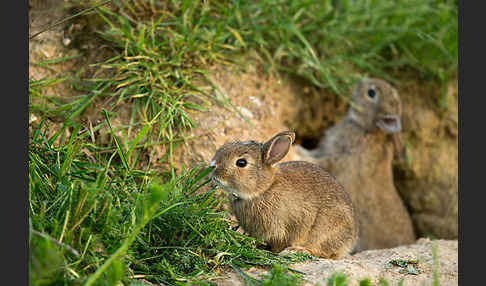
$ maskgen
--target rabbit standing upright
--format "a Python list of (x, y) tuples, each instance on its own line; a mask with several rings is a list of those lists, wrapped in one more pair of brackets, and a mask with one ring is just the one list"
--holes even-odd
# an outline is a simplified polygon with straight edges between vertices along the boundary
[(211, 177), (213, 181), (229, 193), (231, 210), (244, 230), (254, 237), (262, 238), (270, 245), (273, 252), (306, 252), (319, 257), (337, 259), (350, 252), (354, 246), (357, 235), (354, 210), (349, 196), (332, 176), (317, 165), (302, 161), (295, 161), (278, 163), (288, 152), (295, 137), (294, 132), (281, 132), (264, 143), (250, 141), (226, 143), (218, 149), (210, 165), (213, 169)]
[(415, 239), (415, 235), (410, 217), (394, 186), (392, 168), (392, 161), (396, 147), (400, 141), (399, 134), (401, 130), (401, 103), (397, 90), (384, 81), (379, 79), (364, 79), (357, 84), (352, 100), (352, 104), (346, 117), (326, 131), (317, 149), (310, 151), (296, 145), (295, 151), (302, 159), (318, 164), (337, 178), (351, 198), (357, 213), (360, 231), (357, 251), (369, 249), (386, 248), (413, 243)]

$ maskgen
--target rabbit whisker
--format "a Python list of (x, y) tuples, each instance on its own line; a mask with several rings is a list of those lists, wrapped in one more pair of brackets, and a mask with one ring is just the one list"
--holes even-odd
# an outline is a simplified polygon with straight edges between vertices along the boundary
[(232, 189), (228, 187), (216, 178), (214, 177), (211, 179), (220, 187), (224, 190), (237, 198), (239, 198), (238, 194)]

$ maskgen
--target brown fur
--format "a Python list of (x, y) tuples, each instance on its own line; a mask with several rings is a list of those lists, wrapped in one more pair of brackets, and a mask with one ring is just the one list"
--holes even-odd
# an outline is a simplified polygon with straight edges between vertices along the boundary
[[(339, 183), (332, 176), (317, 165), (302, 161), (285, 162), (277, 164), (287, 153), (294, 138), (294, 132), (283, 132), (278, 134), (264, 144), (252, 141), (227, 143), (218, 149), (212, 163), (214, 169), (211, 177), (230, 192), (230, 202), (231, 210), (244, 230), (254, 237), (263, 238), (271, 247), (274, 252), (284, 252), (303, 251), (319, 257), (337, 259), (351, 251), (357, 238), (354, 210), (350, 199)], [(245, 158), (249, 164), (245, 168), (237, 167), (235, 163), (239, 158)]]
[[(377, 126), (377, 119), (382, 115), (395, 116), (399, 119), (401, 115), (401, 104), (397, 91), (384, 81), (377, 79), (365, 79), (358, 84), (352, 101), (361, 111), (352, 107), (346, 117), (334, 126), (327, 130), (318, 148), (309, 152), (299, 146), (295, 149), (305, 159), (318, 164), (335, 176), (349, 194), (357, 211), (360, 232), (357, 250), (388, 248), (403, 244), (409, 244), (414, 242), (415, 236), (410, 217), (394, 186), (392, 168), (391, 164), (394, 154), (394, 143), (399, 142), (399, 132), (391, 134), (384, 129)], [(367, 92), (373, 85), (376, 92), (376, 99), (367, 98)]]

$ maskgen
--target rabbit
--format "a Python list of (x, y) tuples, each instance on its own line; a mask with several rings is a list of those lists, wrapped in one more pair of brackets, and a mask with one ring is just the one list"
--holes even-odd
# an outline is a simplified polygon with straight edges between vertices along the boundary
[(210, 164), (212, 180), (223, 189), (228, 192), (231, 210), (241, 227), (251, 236), (263, 239), (271, 248), (272, 252), (283, 254), (301, 252), (328, 259), (338, 259), (348, 254), (354, 246), (357, 238), (357, 227), (354, 209), (350, 198), (333, 176), (317, 165), (303, 161), (292, 161), (277, 163), (287, 155), (295, 138), (295, 132), (285, 131), (275, 135), (265, 143), (250, 141), (226, 143), (217, 150)]
[(296, 145), (295, 152), (300, 158), (319, 165), (335, 176), (350, 196), (356, 210), (360, 231), (356, 251), (371, 249), (389, 248), (399, 245), (413, 243), (416, 238), (410, 216), (393, 183), (392, 162), (394, 154), (402, 145), (400, 137), (401, 125), (401, 103), (397, 90), (382, 79), (365, 78), (358, 83), (352, 98), (351, 106), (345, 118), (327, 130), (320, 141), (318, 148), (311, 150), (307, 150), (300, 146)]

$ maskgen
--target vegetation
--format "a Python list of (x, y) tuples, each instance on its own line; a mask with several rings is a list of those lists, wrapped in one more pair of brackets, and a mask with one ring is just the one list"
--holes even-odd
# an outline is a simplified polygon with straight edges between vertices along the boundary
[[(328, 89), (338, 94), (361, 75), (378, 76), (393, 81), (398, 73), (412, 73), (418, 78), (445, 83), (457, 73), (457, 1), (434, 0), (364, 1), (287, 1), (277, 0), (255, 1), (191, 1), (117, 0), (101, 2), (70, 0), (70, 6), (86, 10), (71, 21), (87, 18), (96, 26), (97, 39), (113, 49), (112, 55), (81, 70), (72, 77), (60, 74), (56, 77), (29, 81), (30, 114), (41, 118), (41, 123), (31, 127), (29, 138), (29, 166), (30, 280), (33, 285), (115, 285), (121, 280), (125, 285), (207, 283), (224, 269), (241, 269), (251, 265), (272, 266), (270, 274), (255, 282), (264, 285), (300, 285), (298, 275), (291, 274), (282, 265), (311, 258), (303, 255), (275, 256), (265, 249), (264, 242), (243, 235), (233, 229), (222, 206), (223, 200), (214, 195), (214, 189), (209, 188), (205, 163), (176, 172), (171, 166), (166, 172), (152, 170), (150, 164), (142, 164), (142, 154), (152, 155), (151, 145), (161, 144), (167, 147), (166, 159), (172, 167), (172, 152), (186, 139), (186, 130), (196, 127), (189, 114), (205, 109), (209, 100), (232, 108), (226, 99), (209, 91), (208, 67), (215, 65), (237, 65), (242, 58), (253, 56), (268, 72), (293, 74), (304, 78), (319, 88)], [(106, 110), (98, 110), (105, 120), (92, 126), (82, 125), (84, 111), (99, 98), (107, 99)], [(110, 123), (121, 103), (132, 106), (130, 124), (114, 130)], [(68, 80), (79, 95), (61, 100), (50, 95), (49, 88)], [(99, 141), (94, 133), (107, 127), (111, 138), (108, 143)], [(66, 57), (34, 64), (45, 68), (74, 58)], [(47, 117), (63, 123), (57, 130), (47, 124)], [(342, 277), (335, 276), (331, 285), (345, 285)]]
[[(226, 265), (268, 265), (303, 260), (305, 256), (276, 256), (260, 248), (264, 242), (243, 235), (231, 229), (230, 222), (221, 210), (221, 200), (214, 196), (214, 191), (196, 193), (209, 180), (205, 179), (209, 169), (198, 167), (185, 171), (180, 176), (164, 178), (153, 176), (149, 170), (136, 170), (123, 163), (115, 163), (114, 157), (127, 158), (127, 152), (117, 143), (118, 149), (112, 153), (103, 154), (90, 152), (90, 145), (84, 141), (89, 132), (80, 132), (80, 126), (76, 125), (72, 134), (64, 145), (52, 148), (52, 143), (61, 132), (50, 138), (45, 137), (46, 129), (40, 127), (34, 131), (29, 150), (29, 201), (31, 232), (31, 282), (35, 285), (45, 285), (63, 282), (92, 284), (98, 278), (109, 285), (121, 280), (137, 277), (160, 283), (174, 283), (178, 281), (189, 281)], [(48, 234), (49, 238), (37, 234)]]

